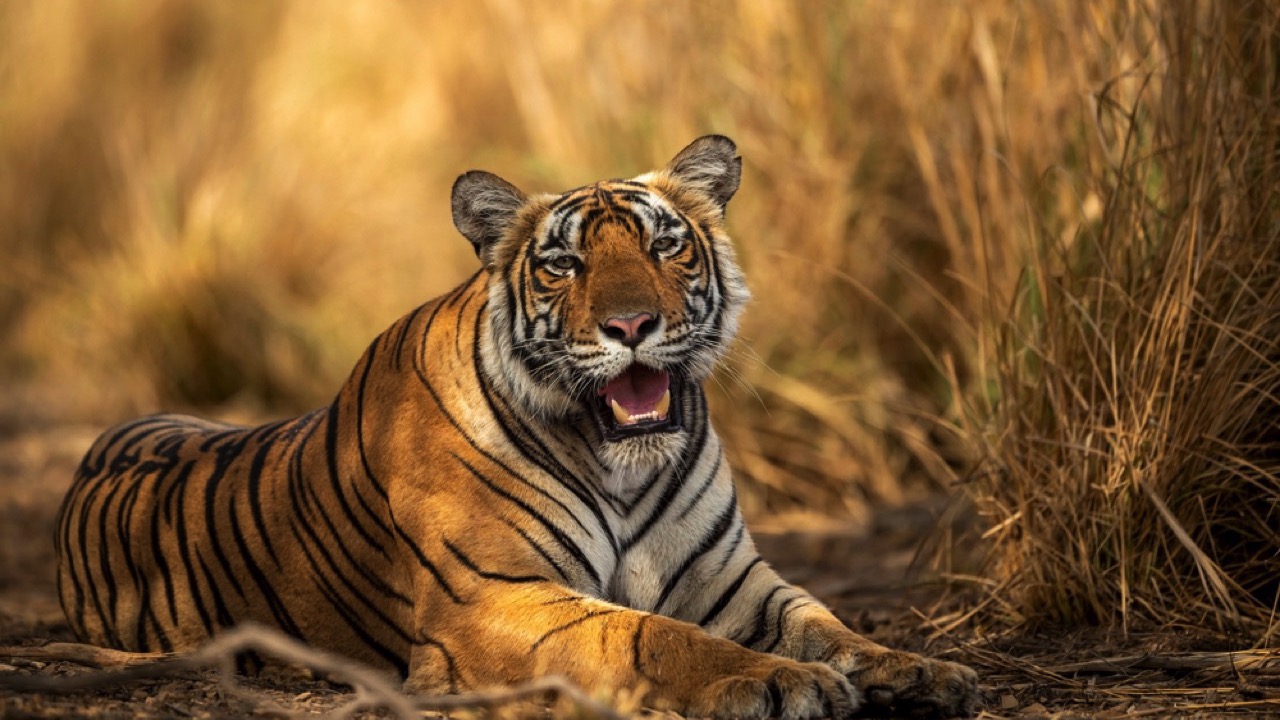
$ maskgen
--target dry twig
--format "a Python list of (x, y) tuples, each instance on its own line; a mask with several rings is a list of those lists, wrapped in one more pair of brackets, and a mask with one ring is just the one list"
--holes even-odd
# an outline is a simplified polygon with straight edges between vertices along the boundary
[(1259, 670), (1280, 667), (1280, 650), (1254, 650), (1234, 652), (1194, 652), (1165, 655), (1144, 653), (1096, 659), (1058, 665), (1043, 669), (1057, 673), (1084, 672), (1124, 672), (1132, 670), (1172, 670), (1179, 671), (1244, 669)]
[[(593, 699), (560, 677), (543, 677), (519, 686), (467, 694), (431, 697), (411, 697), (401, 693), (392, 679), (380, 672), (310, 646), (270, 628), (247, 623), (218, 636), (193, 654), (133, 653), (73, 643), (51, 643), (45, 646), (0, 648), (0, 657), (18, 657), (31, 660), (72, 662), (93, 667), (96, 671), (61, 677), (21, 675), (0, 675), (0, 688), (23, 691), (68, 692), (116, 687), (148, 679), (172, 677), (181, 673), (215, 667), (220, 670), (219, 682), (227, 693), (259, 707), (267, 703), (265, 698), (234, 683), (235, 659), (240, 653), (257, 652), (322, 673), (355, 689), (356, 699), (334, 711), (333, 717), (347, 717), (359, 709), (385, 707), (401, 719), (418, 718), (421, 712), (467, 709), (490, 709), (518, 702), (564, 698), (589, 715), (610, 720), (619, 720), (622, 716), (612, 708)], [(273, 707), (280, 714), (289, 715), (288, 711)]]
[(127, 667), (152, 664), (162, 660), (173, 659), (174, 655), (163, 653), (146, 653), (130, 652), (78, 643), (52, 642), (38, 646), (20, 646), (0, 647), (0, 657), (17, 658), (47, 662), (65, 661), (96, 668)]

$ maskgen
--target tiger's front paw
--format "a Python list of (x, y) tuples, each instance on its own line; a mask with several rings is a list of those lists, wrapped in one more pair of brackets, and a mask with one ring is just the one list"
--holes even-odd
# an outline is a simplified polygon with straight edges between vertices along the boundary
[(711, 683), (697, 697), (687, 712), (691, 716), (718, 718), (759, 718), (772, 717), (794, 720), (810, 718), (849, 718), (859, 709), (862, 697), (846, 678), (828, 665), (817, 663), (802, 663), (775, 658), (744, 674), (726, 677)]
[(978, 676), (973, 670), (960, 664), (927, 658), (908, 652), (888, 651), (872, 654), (860, 649), (836, 654), (828, 663), (845, 674), (866, 697), (866, 710), (876, 713), (890, 713), (896, 716), (931, 718), (967, 717), (973, 715), (979, 697), (977, 684)]

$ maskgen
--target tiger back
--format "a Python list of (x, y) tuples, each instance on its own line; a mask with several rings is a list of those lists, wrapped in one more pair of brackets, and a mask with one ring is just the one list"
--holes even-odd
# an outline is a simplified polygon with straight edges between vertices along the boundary
[(399, 673), (412, 692), (459, 692), (557, 674), (590, 689), (644, 688), (648, 704), (697, 715), (794, 718), (849, 715), (866, 702), (908, 712), (948, 716), (972, 711), (977, 677), (966, 667), (885, 649), (851, 632), (807, 592), (782, 580), (757, 553), (742, 518), (721, 443), (709, 419), (702, 386), (733, 340), (748, 294), (724, 225), (725, 207), (738, 188), (742, 166), (733, 143), (720, 135), (697, 139), (665, 167), (629, 180), (604, 181), (556, 195), (528, 195), (489, 172), (466, 172), (453, 186), (454, 225), (472, 244), (483, 267), (459, 287), (411, 312), (373, 340), (330, 406), (293, 419), (247, 429), (178, 415), (154, 415), (107, 430), (87, 453), (59, 514), (55, 540), (61, 601), (76, 634), (85, 641), (130, 650), (189, 651), (225, 628), (250, 620), (278, 627), (302, 640)]

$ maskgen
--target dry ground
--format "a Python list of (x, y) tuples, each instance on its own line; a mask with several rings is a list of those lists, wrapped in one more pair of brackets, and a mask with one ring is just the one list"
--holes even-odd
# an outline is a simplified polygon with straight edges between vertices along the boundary
[[(855, 628), (884, 643), (964, 661), (978, 668), (984, 679), (985, 717), (1213, 717), (1224, 715), (1280, 713), (1280, 678), (1270, 656), (1235, 655), (1236, 667), (1210, 651), (1237, 649), (1186, 631), (1131, 635), (1124, 640), (1084, 629), (1067, 634), (983, 633), (960, 613), (973, 600), (953, 594), (945, 599), (943, 584), (913, 579), (908, 573), (920, 541), (932, 525), (936, 509), (914, 508), (890, 512), (869, 527), (853, 528), (811, 523), (801, 531), (795, 521), (758, 523), (756, 535), (762, 550), (788, 577), (809, 587)], [(33, 646), (52, 641), (73, 641), (56, 600), (51, 532), (55, 512), (77, 461), (97, 431), (93, 428), (57, 425), (38, 429), (9, 430), (0, 437), (0, 646)], [(14, 691), (1, 687), (6, 675), (64, 676), (92, 672), (77, 663), (33, 661), (0, 651), (0, 718), (88, 717), (109, 718), (280, 716), (322, 714), (337, 709), (354, 698), (348, 687), (316, 679), (303, 670), (275, 670), (241, 681), (258, 698), (255, 702), (229, 696), (212, 671), (191, 671), (105, 690), (59, 694)]]

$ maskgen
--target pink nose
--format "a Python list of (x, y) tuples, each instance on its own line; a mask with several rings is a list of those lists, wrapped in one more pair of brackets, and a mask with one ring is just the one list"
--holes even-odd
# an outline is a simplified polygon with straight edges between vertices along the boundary
[(659, 322), (652, 314), (645, 312), (622, 317), (611, 317), (602, 324), (602, 330), (606, 336), (621, 343), (630, 348), (634, 348), (657, 328)]

